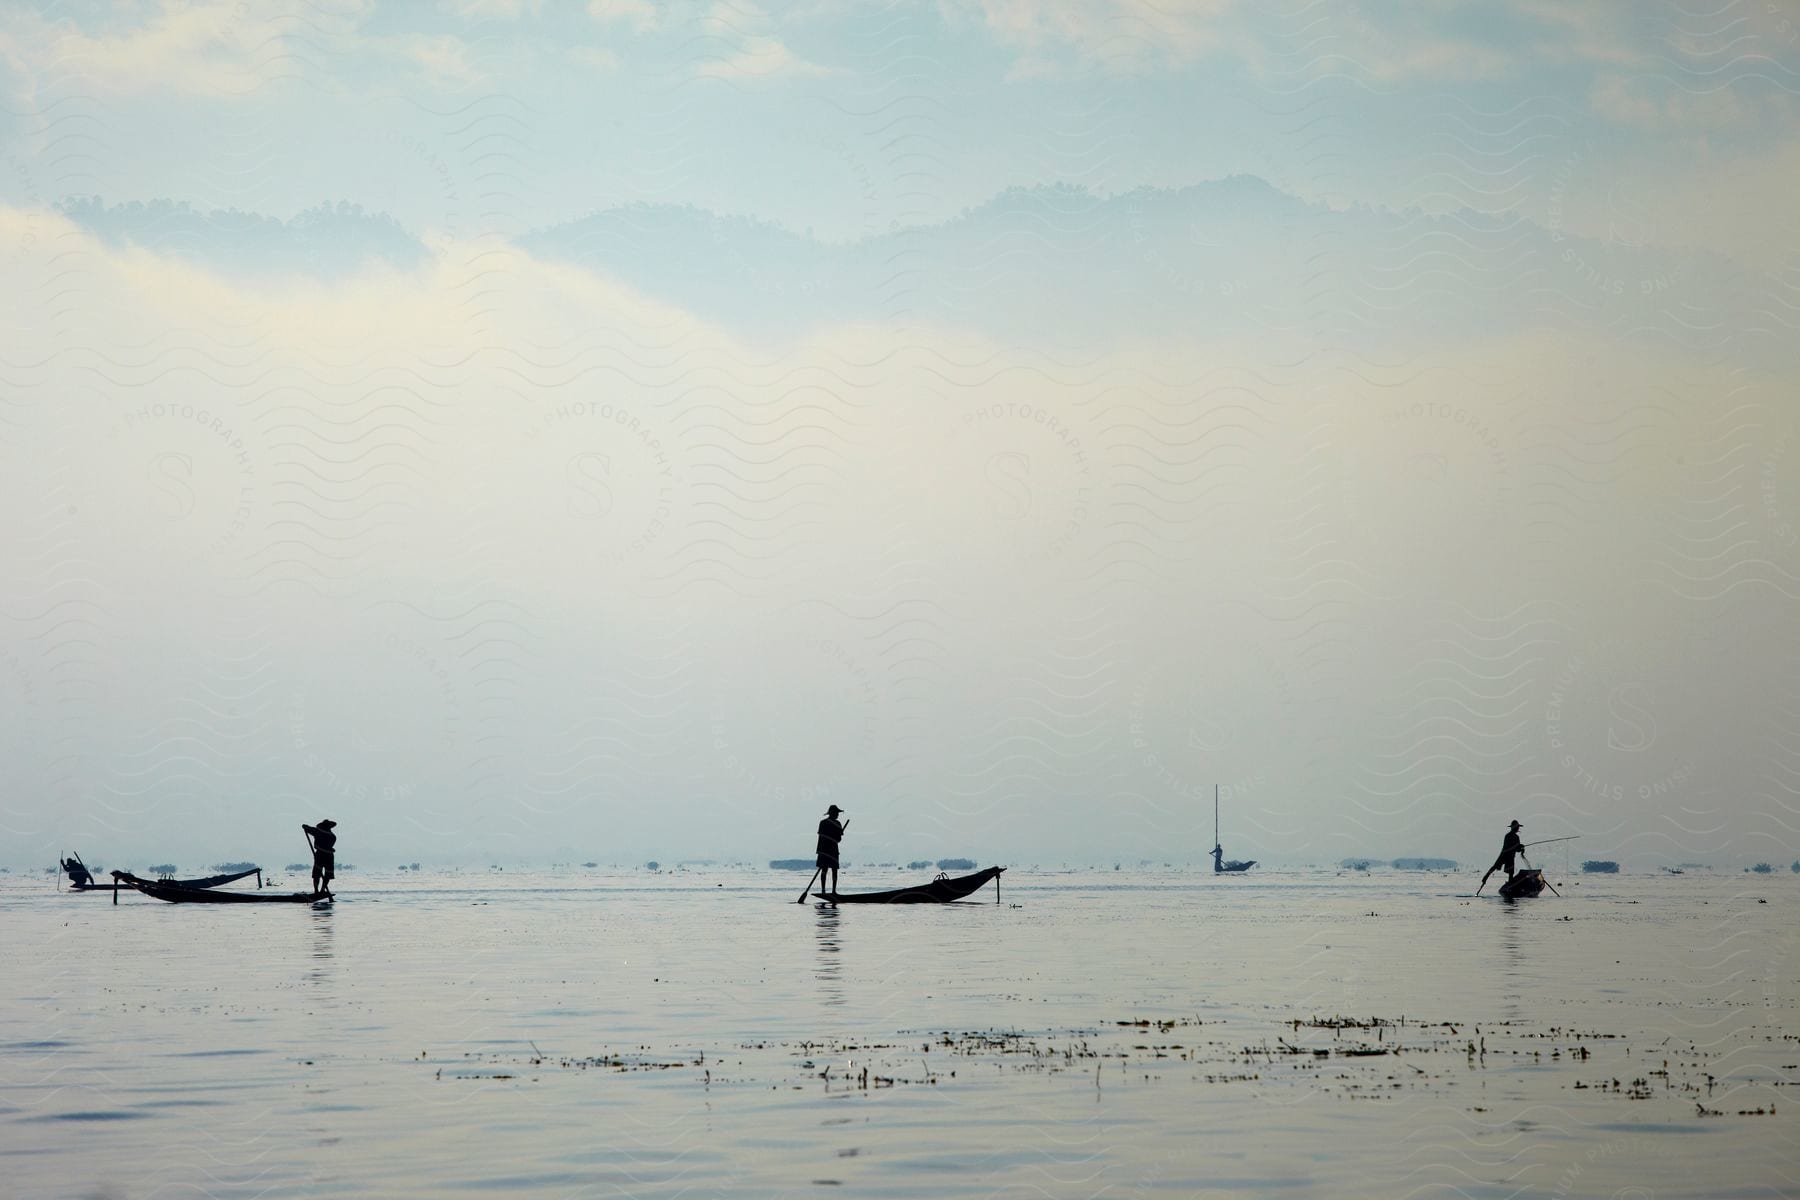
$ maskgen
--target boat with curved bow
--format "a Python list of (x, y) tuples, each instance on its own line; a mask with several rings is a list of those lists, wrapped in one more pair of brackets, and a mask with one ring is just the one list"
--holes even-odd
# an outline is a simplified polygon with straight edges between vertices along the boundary
[(185, 886), (175, 881), (149, 880), (121, 871), (112, 871), (112, 875), (119, 886), (131, 888), (150, 897), (172, 903), (262, 903), (319, 904), (332, 902), (333, 896), (328, 892), (277, 893), (262, 891), (233, 892)]
[(898, 904), (921, 903), (947, 903), (961, 900), (978, 891), (990, 881), (995, 882), (998, 904), (998, 880), (1006, 867), (991, 867), (973, 874), (952, 878), (942, 874), (928, 883), (877, 892), (845, 894), (821, 892), (813, 893), (818, 898), (832, 904), (863, 903)]

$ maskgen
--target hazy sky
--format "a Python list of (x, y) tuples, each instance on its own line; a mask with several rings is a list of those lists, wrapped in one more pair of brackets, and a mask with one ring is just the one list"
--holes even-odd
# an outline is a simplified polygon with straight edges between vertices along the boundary
[(1800, 856), (1800, 206), (1800, 10), (1763, 3), (1244, 5), (1225, 0), (751, 4), (61, 3), (0, 12), (0, 564), (0, 862), (301, 859), (299, 822), (334, 817), (350, 862), (804, 857), (826, 802), (850, 810), (849, 861), (965, 854), (994, 862), (1197, 860), (1210, 849), (1212, 785), (1223, 785), (1227, 852), (1276, 862), (1415, 853), (1482, 859), (1514, 816), (1533, 838), (1580, 833), (1583, 857), (1733, 863)]

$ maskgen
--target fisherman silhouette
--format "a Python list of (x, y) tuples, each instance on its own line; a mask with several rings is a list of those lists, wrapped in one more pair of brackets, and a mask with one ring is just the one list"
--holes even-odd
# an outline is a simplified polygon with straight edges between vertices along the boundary
[(93, 879), (89, 871), (76, 855), (64, 860), (60, 860), (62, 869), (67, 873), (73, 886), (77, 888), (85, 888), (93, 885)]
[(336, 835), (334, 831), (336, 822), (324, 818), (316, 827), (303, 824), (302, 828), (309, 836), (313, 849), (312, 883), (314, 895), (330, 895), (330, 884), (334, 879)]
[(1522, 827), (1517, 820), (1511, 822), (1500, 852), (1494, 863), (1484, 875), (1481, 886), (1485, 886), (1486, 881), (1495, 871), (1504, 869), (1509, 880), (1515, 875), (1514, 860), (1515, 856), (1522, 856), (1523, 847), (1519, 832)]
[[(833, 803), (818, 826), (817, 865), (819, 871), (821, 892), (828, 895), (836, 894), (839, 863), (839, 844), (844, 832), (844, 827), (836, 818), (843, 810)], [(829, 885), (826, 881), (825, 873), (829, 871)]]

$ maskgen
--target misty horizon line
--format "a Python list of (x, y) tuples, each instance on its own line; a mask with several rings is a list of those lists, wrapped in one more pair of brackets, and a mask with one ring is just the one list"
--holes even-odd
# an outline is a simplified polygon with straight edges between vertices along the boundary
[[(774, 860), (758, 859), (729, 860), (710, 858), (621, 860), (541, 858), (508, 859), (501, 862), (470, 857), (387, 864), (339, 862), (337, 871), (361, 874), (444, 871), (453, 873), (516, 870), (625, 870), (664, 874), (705, 869), (751, 871), (783, 877), (806, 873), (808, 868), (771, 865)], [(1009, 870), (1086, 870), (1193, 869), (1212, 874), (1210, 854), (1190, 859), (1128, 859), (1123, 857), (1008, 861), (1001, 858), (957, 856), (977, 867), (945, 866), (937, 860), (842, 861), (843, 870), (975, 870), (984, 864), (1007, 866)], [(1482, 870), (1485, 857), (1461, 859), (1429, 854), (1351, 855), (1329, 861), (1277, 857), (1254, 860), (1257, 869), (1356, 871), (1388, 871), (1407, 875), (1463, 873)], [(1580, 860), (1571, 859), (1567, 871), (1581, 873), (1584, 861), (1612, 862), (1621, 873), (1653, 873), (1672, 868), (1702, 871), (1750, 871), (1759, 864), (1800, 873), (1800, 857), (1789, 864), (1765, 858), (1743, 857), (1711, 861), (1595, 859), (1586, 855)], [(91, 871), (148, 869), (205, 870), (247, 869), (249, 863), (265, 871), (307, 871), (308, 863), (257, 863), (251, 860), (145, 862), (157, 855), (141, 855), (122, 860), (86, 863)], [(15, 862), (0, 866), (0, 874), (27, 876), (37, 873), (59, 874), (59, 867)], [(1409, 860), (1452, 865), (1399, 866)], [(1546, 869), (1563, 869), (1546, 858)]]

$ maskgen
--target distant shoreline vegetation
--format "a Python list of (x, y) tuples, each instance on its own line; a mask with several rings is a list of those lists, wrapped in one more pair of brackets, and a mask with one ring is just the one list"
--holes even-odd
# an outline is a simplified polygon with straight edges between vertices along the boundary
[(1394, 869), (1414, 871), (1451, 871), (1457, 869), (1458, 861), (1445, 858), (1423, 857), (1406, 857), (1393, 860), (1392, 865)]
[(1619, 872), (1619, 864), (1612, 860), (1585, 860), (1582, 864), (1583, 873), (1615, 874)]

